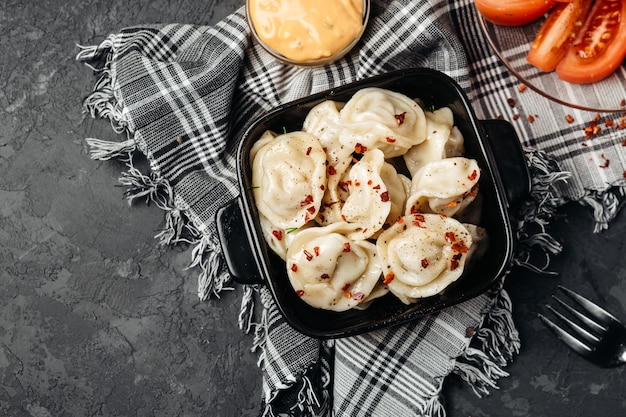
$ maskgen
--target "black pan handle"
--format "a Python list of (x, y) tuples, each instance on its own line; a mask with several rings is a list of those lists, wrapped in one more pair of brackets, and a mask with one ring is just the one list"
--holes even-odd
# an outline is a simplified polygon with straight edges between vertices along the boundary
[(226, 205), (217, 210), (216, 216), (217, 232), (224, 257), (229, 271), (234, 281), (238, 283), (246, 285), (259, 284), (264, 282), (263, 278), (261, 277), (254, 257), (246, 230), (241, 208), (241, 196), (232, 200)]
[(517, 135), (513, 127), (508, 121), (502, 120), (481, 120), (481, 124), (494, 157), (496, 166), (502, 180), (509, 208), (515, 208), (529, 195), (531, 187), (531, 179), (525, 155)]

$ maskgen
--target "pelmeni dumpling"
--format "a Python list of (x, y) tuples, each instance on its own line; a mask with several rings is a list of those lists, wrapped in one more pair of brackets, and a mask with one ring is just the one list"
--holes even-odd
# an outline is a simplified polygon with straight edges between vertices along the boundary
[(405, 216), (379, 236), (376, 245), (380, 260), (383, 266), (384, 282), (392, 293), (407, 304), (419, 298), (428, 297), (438, 293), (462, 275), (468, 252), (473, 244), (470, 232), (457, 220), (436, 214), (415, 214)]
[(379, 261), (375, 245), (367, 240), (354, 241), (345, 236), (356, 227), (343, 222), (327, 226), (313, 227), (300, 231), (290, 245), (286, 260), (288, 277), (296, 293), (307, 303), (313, 307), (336, 311), (343, 311), (353, 308), (366, 300), (379, 281), (381, 275), (382, 267)]
[(252, 164), (252, 183), (254, 187), (253, 191), (256, 205), (260, 212), (275, 226), (284, 229), (299, 228), (317, 215), (326, 186), (326, 156), (319, 141), (313, 136), (305, 132), (298, 131), (279, 135), (256, 151)]
[(473, 201), (476, 195), (477, 186), (480, 176), (480, 168), (475, 160), (462, 157), (454, 157), (428, 163), (417, 172), (413, 178), (410, 195), (407, 200), (406, 214), (419, 213), (438, 213), (450, 216), (459, 213)]
[(348, 191), (348, 195), (341, 209), (342, 219), (359, 227), (347, 235), (352, 239), (366, 239), (372, 236), (381, 229), (388, 217), (392, 206), (390, 195), (381, 175), (385, 162), (383, 151), (377, 149), (373, 149), (366, 152), (360, 160), (352, 166), (348, 174), (348, 178), (345, 183)]
[(368, 149), (377, 148), (382, 150), (387, 158), (399, 156), (407, 152), (409, 148), (422, 142), (426, 139), (426, 121), (423, 109), (413, 100), (403, 94), (383, 89), (373, 87), (360, 90), (348, 101), (340, 112), (341, 121), (344, 127), (339, 138), (341, 143), (351, 148), (358, 146)]
[(403, 156), (407, 168), (413, 177), (426, 163), (439, 160), (450, 157), (463, 155), (463, 138), (458, 128), (455, 128), (455, 136), (451, 135), (454, 121), (452, 111), (447, 107), (443, 107), (433, 112), (425, 112), (427, 137), (425, 141), (410, 148)]

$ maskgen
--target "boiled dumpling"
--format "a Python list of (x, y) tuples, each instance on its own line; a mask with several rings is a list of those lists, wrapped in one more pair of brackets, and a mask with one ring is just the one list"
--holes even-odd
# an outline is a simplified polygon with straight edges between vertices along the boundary
[(352, 308), (366, 300), (379, 281), (382, 269), (374, 244), (366, 240), (354, 241), (345, 236), (356, 226), (341, 222), (326, 226), (312, 227), (299, 232), (289, 247), (286, 260), (288, 277), (294, 289), (303, 300), (313, 307), (336, 311), (344, 311)]
[(392, 158), (404, 154), (413, 146), (423, 142), (426, 138), (426, 121), (423, 109), (413, 100), (403, 94), (379, 88), (372, 87), (360, 90), (348, 101), (340, 112), (341, 121), (344, 127), (339, 136), (341, 143), (357, 151), (375, 148), (380, 149), (384, 152), (386, 158)]
[(376, 246), (383, 268), (384, 282), (392, 293), (405, 303), (410, 303), (419, 298), (428, 297), (438, 293), (461, 276), (468, 253), (473, 243), (471, 235), (467, 228), (455, 219), (434, 214), (414, 214), (403, 217), (378, 237)]
[(417, 172), (413, 178), (410, 195), (408, 199), (405, 214), (420, 213), (438, 213), (450, 216), (460, 213), (473, 201), (476, 195), (478, 181), (480, 177), (480, 168), (475, 160), (462, 157), (454, 157), (428, 163)]
[(389, 215), (392, 205), (388, 189), (381, 176), (381, 172), (386, 163), (382, 151), (374, 148), (364, 154), (360, 161), (353, 165), (349, 172), (348, 179), (342, 187), (347, 187), (347, 197), (341, 208), (342, 219), (359, 227), (347, 235), (352, 239), (365, 239), (371, 237), (382, 228)]
[(454, 120), (452, 111), (447, 107), (443, 107), (433, 112), (425, 112), (427, 131), (427, 136), (425, 141), (410, 148), (407, 153), (402, 156), (411, 175), (415, 175), (426, 163), (439, 160), (450, 157), (463, 155), (463, 138), (458, 129), (455, 129), (455, 137), (451, 134), (453, 127)]
[(256, 152), (252, 165), (252, 177), (253, 191), (256, 205), (260, 212), (275, 226), (284, 229), (299, 228), (317, 215), (326, 186), (326, 156), (319, 141), (313, 136), (305, 132), (296, 131), (280, 135), (269, 141)]

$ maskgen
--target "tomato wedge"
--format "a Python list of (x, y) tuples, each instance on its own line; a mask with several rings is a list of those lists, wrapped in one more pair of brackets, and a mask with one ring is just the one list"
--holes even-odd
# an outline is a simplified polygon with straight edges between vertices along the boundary
[(475, 0), (474, 2), (477, 9), (484, 17), (487, 20), (498, 25), (509, 26), (516, 26), (526, 24), (538, 19), (555, 6), (558, 0)]
[(534, 66), (545, 72), (549, 72), (553, 71), (564, 56), (565, 56), (577, 35), (579, 29), (583, 24), (588, 11), (592, 3), (592, 0), (573, 0), (570, 2), (564, 2), (557, 4), (541, 27), (534, 40), (527, 56), (527, 61)]
[(565, 56), (557, 66), (556, 71), (559, 78), (568, 82), (582, 84), (595, 82), (605, 78), (613, 73), (622, 63), (626, 57), (626, 0), (596, 0), (589, 15), (576, 40)]

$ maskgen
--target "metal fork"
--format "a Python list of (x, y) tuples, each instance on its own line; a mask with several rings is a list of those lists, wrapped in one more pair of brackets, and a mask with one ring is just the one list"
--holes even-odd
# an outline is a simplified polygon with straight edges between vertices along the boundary
[(626, 363), (626, 328), (622, 322), (603, 308), (578, 294), (564, 287), (559, 286), (560, 290), (580, 308), (581, 312), (572, 307), (559, 298), (553, 295), (552, 297), (574, 320), (561, 313), (550, 305), (546, 306), (559, 320), (565, 327), (560, 327), (542, 314), (538, 315), (545, 325), (555, 333), (557, 337), (573, 350), (591, 362), (602, 367), (614, 367)]

